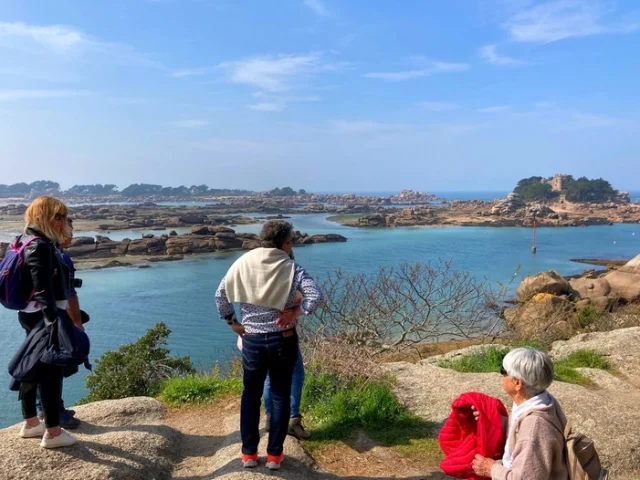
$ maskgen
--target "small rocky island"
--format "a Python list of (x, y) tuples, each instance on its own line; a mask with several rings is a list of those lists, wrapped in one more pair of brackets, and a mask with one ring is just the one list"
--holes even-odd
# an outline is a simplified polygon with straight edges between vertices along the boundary
[[(231, 228), (214, 225), (195, 225), (189, 234), (178, 235), (175, 231), (157, 236), (152, 234), (146, 234), (140, 239), (124, 239), (120, 241), (114, 241), (105, 236), (87, 237), (76, 237), (67, 251), (79, 268), (102, 268), (146, 264), (162, 261), (182, 260), (185, 256), (235, 250), (249, 250), (260, 247), (261, 244), (256, 234), (248, 233), (237, 233)], [(310, 235), (295, 231), (296, 247), (322, 243), (346, 242), (347, 238), (338, 234)], [(0, 259), (4, 256), (8, 243), (0, 243)]]
[(344, 225), (358, 227), (444, 226), (530, 227), (535, 221), (538, 226), (555, 227), (606, 225), (617, 223), (640, 223), (640, 203), (632, 203), (628, 193), (615, 191), (609, 183), (601, 179), (589, 180), (583, 177), (576, 180), (567, 175), (556, 175), (550, 178), (534, 177), (521, 180), (515, 189), (504, 198), (491, 201), (474, 200), (468, 201), (454, 201), (443, 204), (419, 205), (403, 209), (387, 210), (361, 214), (345, 209), (330, 219)]

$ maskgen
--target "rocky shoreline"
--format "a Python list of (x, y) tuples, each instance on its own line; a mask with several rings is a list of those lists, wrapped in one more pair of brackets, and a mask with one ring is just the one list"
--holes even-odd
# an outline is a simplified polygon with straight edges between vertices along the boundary
[(339, 215), (328, 219), (346, 226), (361, 227), (453, 226), (525, 227), (532, 227), (534, 220), (539, 227), (558, 227), (604, 225), (619, 223), (640, 223), (640, 204), (620, 203), (611, 202), (603, 204), (576, 204), (561, 200), (545, 205), (537, 203), (525, 203), (516, 193), (511, 193), (506, 198), (493, 201), (484, 201), (478, 200), (454, 202), (441, 206), (419, 206), (360, 215), (343, 208)]
[(517, 302), (504, 310), (503, 315), (507, 328), (521, 338), (554, 339), (566, 339), (576, 330), (587, 331), (591, 329), (618, 328), (637, 325), (624, 324), (628, 319), (623, 316), (619, 318), (609, 317), (614, 323), (610, 325), (603, 325), (609, 313), (616, 313), (627, 306), (640, 303), (640, 254), (633, 259), (620, 266), (608, 264), (606, 270), (588, 270), (579, 276), (563, 277), (556, 271), (542, 272), (524, 279), (517, 290)]
[[(137, 265), (149, 265), (156, 262), (180, 260), (188, 256), (240, 250), (250, 250), (261, 246), (257, 234), (245, 233), (237, 233), (231, 228), (215, 225), (195, 225), (190, 234), (178, 235), (175, 231), (158, 236), (151, 234), (145, 235), (139, 239), (124, 239), (116, 242), (105, 236), (87, 237), (76, 237), (66, 251), (72, 258), (79, 269), (119, 267)], [(348, 238), (336, 234), (310, 235), (295, 231), (296, 247), (322, 243), (346, 242)], [(0, 243), (0, 259), (4, 256), (8, 243)]]

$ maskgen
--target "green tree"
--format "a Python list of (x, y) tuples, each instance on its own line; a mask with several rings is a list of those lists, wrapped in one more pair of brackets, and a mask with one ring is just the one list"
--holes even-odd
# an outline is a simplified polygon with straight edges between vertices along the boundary
[(181, 357), (177, 358), (169, 356), (170, 350), (166, 347), (167, 339), (171, 332), (164, 322), (159, 322), (136, 342), (122, 346), (118, 350), (105, 352), (97, 362), (94, 372), (87, 377), (86, 383), (89, 393), (81, 402), (90, 402), (109, 399), (117, 399), (135, 396), (155, 396), (159, 394), (165, 380), (174, 376), (193, 374), (195, 370), (189, 357)]
[(601, 178), (590, 180), (586, 177), (581, 177), (576, 180), (568, 182), (566, 189), (566, 199), (573, 202), (604, 202), (614, 200), (618, 193), (609, 182)]
[(520, 180), (514, 190), (514, 192), (520, 195), (524, 201), (539, 201), (550, 200), (556, 197), (559, 193), (552, 191), (551, 185), (542, 182), (543, 178), (538, 176), (533, 176), (528, 178)]

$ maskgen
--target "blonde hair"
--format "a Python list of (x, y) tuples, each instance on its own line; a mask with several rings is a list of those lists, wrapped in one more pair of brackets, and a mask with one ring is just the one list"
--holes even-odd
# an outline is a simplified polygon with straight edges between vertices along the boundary
[(28, 227), (33, 226), (39, 229), (50, 240), (58, 244), (62, 244), (71, 234), (69, 225), (65, 218), (62, 232), (57, 231), (53, 226), (52, 223), (57, 214), (67, 216), (69, 212), (67, 206), (61, 201), (55, 198), (48, 196), (41, 196), (32, 202), (25, 212), (25, 234)]

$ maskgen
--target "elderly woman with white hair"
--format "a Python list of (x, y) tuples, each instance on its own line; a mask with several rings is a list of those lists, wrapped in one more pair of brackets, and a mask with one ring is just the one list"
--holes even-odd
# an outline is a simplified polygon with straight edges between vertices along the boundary
[(565, 455), (565, 442), (563, 433), (567, 420), (559, 404), (546, 390), (552, 382), (554, 375), (553, 363), (547, 354), (531, 348), (517, 348), (508, 353), (504, 358), (501, 370), (503, 390), (512, 398), (514, 404), (508, 424), (508, 433), (502, 462), (497, 461), (477, 455), (473, 461), (473, 468), (476, 474), (496, 480), (568, 480), (568, 474)]

